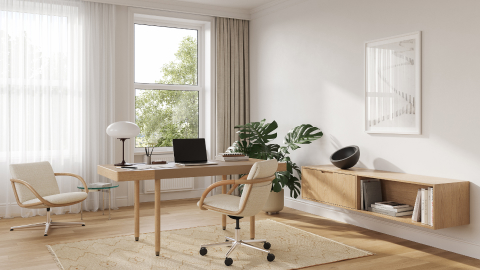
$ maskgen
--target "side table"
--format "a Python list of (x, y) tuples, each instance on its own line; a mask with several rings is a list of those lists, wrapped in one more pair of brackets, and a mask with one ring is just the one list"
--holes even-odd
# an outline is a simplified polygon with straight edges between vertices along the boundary
[[(110, 208), (111, 200), (111, 189), (119, 187), (119, 185), (112, 185), (114, 186), (96, 188), (90, 187), (88, 188), (89, 192), (102, 192), (102, 200), (103, 206), (102, 211), (103, 209), (103, 216), (105, 213), (105, 208), (104, 193), (107, 192), (108, 192), (108, 196), (109, 218), (110, 221), (111, 217), (111, 206)], [(81, 205), (81, 220), (83, 220), (83, 208)], [(82, 186), (77, 186), (78, 189), (82, 190), (85, 188)]]

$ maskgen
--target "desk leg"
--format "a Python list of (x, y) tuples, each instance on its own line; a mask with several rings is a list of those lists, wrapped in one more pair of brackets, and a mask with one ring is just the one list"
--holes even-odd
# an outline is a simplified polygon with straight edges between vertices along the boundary
[[(226, 230), (226, 215), (222, 215), (222, 226), (223, 230)], [(227, 188), (224, 184), (222, 187), (222, 194), (226, 194), (227, 192)], [(227, 175), (222, 175), (222, 180), (227, 180)]]
[(135, 230), (135, 241), (138, 241), (139, 239), (139, 235), (140, 231), (139, 226), (140, 225), (139, 218), (140, 220), (139, 214), (140, 200), (139, 195), (140, 197), (139, 190), (140, 181), (134, 181), (134, 197), (135, 201), (134, 206), (134, 210)]
[(160, 197), (161, 190), (161, 186), (160, 179), (155, 179), (155, 248), (156, 256), (159, 256), (160, 252), (160, 226), (161, 222), (160, 217), (160, 203), (161, 195)]
[(252, 240), (255, 239), (255, 216), (251, 216), (250, 219), (250, 237)]

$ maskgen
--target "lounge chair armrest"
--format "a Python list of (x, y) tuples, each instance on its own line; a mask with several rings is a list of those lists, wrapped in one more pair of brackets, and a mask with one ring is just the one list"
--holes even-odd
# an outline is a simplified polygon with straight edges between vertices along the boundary
[[(53, 204), (47, 201), (41, 196), (38, 193), (29, 183), (23, 180), (17, 179), (10, 179), (13, 189), (16, 200), (18, 205), (22, 207), (27, 207), (34, 206), (42, 204), (44, 204), (48, 206), (54, 206)], [(40, 201), (41, 202), (30, 204), (25, 205), (20, 202), (18, 196), (16, 188), (15, 183), (21, 184), (27, 187)]]
[(70, 173), (54, 173), (55, 176), (69, 176), (74, 177), (78, 179), (82, 182), (82, 185), (84, 186), (84, 190), (88, 195), (88, 187), (86, 183), (82, 177), (78, 175)]

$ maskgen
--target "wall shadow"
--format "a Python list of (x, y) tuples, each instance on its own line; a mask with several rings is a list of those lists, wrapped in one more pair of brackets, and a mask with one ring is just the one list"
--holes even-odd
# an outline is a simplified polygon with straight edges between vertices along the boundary
[(388, 161), (382, 158), (377, 158), (373, 161), (374, 169), (377, 170), (390, 171), (392, 172), (405, 173), (405, 171)]

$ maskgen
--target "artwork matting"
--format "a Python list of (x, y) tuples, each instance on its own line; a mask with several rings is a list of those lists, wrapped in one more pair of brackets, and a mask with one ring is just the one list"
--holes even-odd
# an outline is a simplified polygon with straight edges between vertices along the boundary
[(365, 132), (370, 133), (401, 134), (421, 134), (421, 31), (417, 32), (371, 41), (365, 43)]

